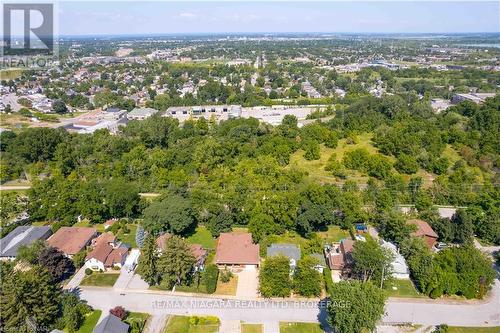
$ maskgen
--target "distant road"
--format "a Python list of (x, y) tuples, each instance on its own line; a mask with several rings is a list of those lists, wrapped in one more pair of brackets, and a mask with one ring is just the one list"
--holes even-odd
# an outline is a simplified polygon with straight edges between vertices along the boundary
[(31, 185), (1, 185), (0, 187), (0, 191), (17, 190), (27, 190), (31, 188)]

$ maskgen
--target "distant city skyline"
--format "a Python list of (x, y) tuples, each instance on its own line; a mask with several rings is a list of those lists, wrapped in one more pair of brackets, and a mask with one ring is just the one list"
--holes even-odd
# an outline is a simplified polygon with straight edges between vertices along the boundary
[(374, 2), (205, 2), (170, 2), (166, 1), (146, 2), (125, 1), (103, 2), (68, 2), (59, 2), (59, 35), (130, 35), (220, 33), (284, 33), (288, 32), (303, 33), (323, 32), (330, 33), (451, 33), (478, 32), (500, 32), (500, 2), (468, 2), (458, 1), (436, 2)]

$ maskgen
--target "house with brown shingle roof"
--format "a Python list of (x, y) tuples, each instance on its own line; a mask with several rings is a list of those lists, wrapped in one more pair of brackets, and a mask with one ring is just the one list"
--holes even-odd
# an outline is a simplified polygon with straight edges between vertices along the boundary
[(229, 266), (233, 268), (257, 268), (260, 263), (260, 249), (258, 244), (254, 244), (252, 240), (252, 235), (249, 233), (236, 233), (233, 232), (229, 233), (221, 233), (217, 241), (216, 256), (216, 264), (221, 267), (225, 267)]
[(342, 240), (338, 243), (334, 243), (325, 247), (325, 257), (328, 264), (331, 270), (336, 270), (341, 271), (342, 274), (348, 273), (348, 272), (352, 267), (353, 261), (352, 254), (354, 242), (352, 239), (347, 238)]
[(418, 229), (411, 234), (411, 235), (415, 237), (422, 238), (431, 250), (436, 243), (438, 238), (438, 234), (434, 231), (428, 223), (422, 220), (416, 219), (412, 219), (414, 220), (408, 220), (407, 223), (410, 224), (415, 225)]
[(95, 271), (104, 271), (114, 267), (118, 267), (120, 268), (124, 265), (128, 252), (128, 248), (119, 242), (116, 242), (116, 238), (112, 233), (108, 232), (109, 233), (104, 233), (92, 241), (92, 250), (86, 257), (85, 266)]
[(97, 231), (95, 228), (87, 227), (62, 227), (46, 241), (51, 246), (56, 248), (61, 251), (70, 258), (77, 253), (83, 250), (86, 246), (90, 245), (91, 241), (97, 236)]

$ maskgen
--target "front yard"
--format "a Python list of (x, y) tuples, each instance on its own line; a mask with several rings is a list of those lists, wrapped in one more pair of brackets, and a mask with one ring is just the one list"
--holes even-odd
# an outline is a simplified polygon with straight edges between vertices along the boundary
[(219, 331), (220, 321), (217, 317), (204, 317), (190, 316), (192, 317), (184, 316), (172, 316), (168, 321), (166, 328), (165, 327), (164, 333), (214, 333)]
[(118, 278), (120, 274), (118, 273), (99, 273), (93, 272), (92, 275), (87, 276), (82, 280), (81, 285), (84, 286), (90, 286), (107, 287), (111, 287), (114, 285)]
[(241, 326), (241, 333), (262, 333), (263, 331), (263, 325), (261, 324), (248, 324), (242, 323)]
[(320, 324), (314, 323), (310, 323), (290, 322), (280, 322), (280, 333), (322, 333), (324, 332), (321, 328)]
[(236, 295), (237, 286), (238, 282), (238, 276), (234, 273), (230, 280), (230, 281), (225, 283), (221, 281), (221, 273), (219, 273), (219, 278), (218, 280), (216, 289), (215, 294), (222, 295)]
[(129, 333), (141, 333), (150, 314), (146, 313), (134, 312), (129, 312), (124, 322), (130, 325), (130, 328)]
[[(411, 280), (404, 280), (394, 279), (389, 285), (385, 287), (389, 297), (415, 298), (426, 298), (427, 296), (418, 292), (413, 284)], [(395, 291), (393, 287), (397, 288)]]
[(92, 332), (98, 321), (101, 315), (102, 311), (100, 310), (95, 310), (86, 315), (83, 323), (78, 330), (77, 333), (92, 333)]

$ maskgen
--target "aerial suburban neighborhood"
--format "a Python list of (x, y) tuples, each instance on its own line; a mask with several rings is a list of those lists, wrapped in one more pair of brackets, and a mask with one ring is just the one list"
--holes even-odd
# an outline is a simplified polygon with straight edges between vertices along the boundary
[[(500, 2), (368, 2), (238, 1), (210, 2), (137, 1), (16, 3), (1, 4), (4, 21), (0, 73), (0, 332), (21, 333), (492, 333), (500, 332), (500, 25)], [(30, 21), (35, 15), (44, 18), (39, 29)], [(28, 23), (14, 17), (22, 11)], [(13, 31), (30, 32), (24, 38)]]

